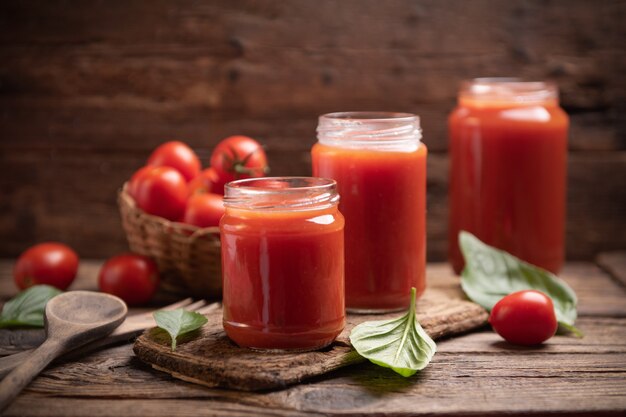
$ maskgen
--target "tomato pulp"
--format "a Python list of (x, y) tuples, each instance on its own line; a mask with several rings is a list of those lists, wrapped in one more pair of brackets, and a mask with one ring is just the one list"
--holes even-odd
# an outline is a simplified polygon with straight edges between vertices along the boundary
[(426, 234), (426, 146), (422, 144), (414, 151), (385, 151), (357, 148), (344, 148), (316, 143), (312, 149), (313, 175), (332, 178), (337, 181), (340, 197), (340, 209), (345, 217), (346, 289), (346, 307), (353, 311), (380, 311), (404, 309), (409, 304), (411, 287), (416, 287), (418, 296), (425, 290)]
[[(459, 230), (469, 231), (486, 243), (509, 252), (528, 262), (556, 273), (560, 270), (564, 259), (564, 238), (568, 117), (558, 104), (555, 91), (536, 95), (526, 100), (516, 100), (517, 90), (504, 97), (491, 95), (485, 98), (461, 94), (458, 107), (449, 116), (449, 132), (451, 164), (449, 195), (450, 208), (449, 229), (449, 257), (456, 274), (460, 273), (465, 265), (458, 244)], [(545, 88), (545, 83), (534, 83), (541, 88)]]
[(303, 209), (273, 209), (235, 208), (227, 203), (230, 183), (227, 187), (226, 212), (220, 223), (222, 248), (224, 328), (228, 336), (240, 346), (262, 349), (309, 350), (320, 348), (330, 344), (343, 329), (345, 322), (344, 276), (344, 243), (343, 236), (344, 220), (336, 205)]

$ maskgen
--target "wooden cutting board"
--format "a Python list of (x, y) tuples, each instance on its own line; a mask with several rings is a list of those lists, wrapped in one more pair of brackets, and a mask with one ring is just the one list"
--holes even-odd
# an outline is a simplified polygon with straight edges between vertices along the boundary
[[(348, 315), (346, 328), (332, 345), (321, 351), (298, 353), (265, 353), (238, 347), (227, 338), (222, 327), (222, 310), (219, 309), (207, 315), (208, 323), (196, 333), (180, 339), (176, 351), (171, 352), (169, 336), (162, 330), (155, 328), (148, 330), (135, 341), (134, 350), (136, 355), (155, 369), (166, 372), (179, 379), (212, 387), (221, 387), (250, 391), (280, 388), (351, 365), (366, 361), (351, 348), (348, 337), (352, 328), (363, 321), (380, 320), (396, 317), (403, 313), (395, 313), (383, 315)], [(488, 314), (482, 307), (461, 299), (460, 292), (429, 288), (417, 304), (418, 320), (431, 337), (435, 339), (468, 331), (486, 324)]]

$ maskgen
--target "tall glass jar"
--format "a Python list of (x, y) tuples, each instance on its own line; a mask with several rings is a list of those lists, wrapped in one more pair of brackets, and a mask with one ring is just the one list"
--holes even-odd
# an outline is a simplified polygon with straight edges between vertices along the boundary
[(460, 89), (458, 104), (449, 117), (449, 146), (451, 162), (449, 194), (450, 211), (449, 226), (449, 257), (456, 273), (461, 273), (464, 263), (458, 245), (459, 230), (469, 231), (488, 244), (507, 251), (526, 261), (556, 273), (562, 266), (564, 258), (564, 241), (568, 115), (559, 107), (557, 86), (548, 82), (523, 82), (517, 79), (485, 78), (465, 82)]
[(319, 119), (317, 131), (318, 143), (312, 148), (313, 175), (336, 179), (341, 197), (340, 208), (346, 219), (346, 307), (353, 312), (380, 312), (404, 309), (409, 304), (411, 287), (416, 287), (419, 296), (425, 290), (426, 226), (426, 164), (427, 148), (420, 142), (421, 134), (418, 115), (403, 113), (369, 112), (348, 112), (322, 115)]
[(345, 322), (344, 273), (344, 218), (338, 210), (338, 197), (335, 180), (306, 177), (247, 178), (229, 183), (225, 187), (225, 214), (220, 222), (223, 278), (223, 325), (228, 336), (240, 346), (261, 349), (294, 350), (311, 350), (321, 348), (331, 343), (342, 330)]

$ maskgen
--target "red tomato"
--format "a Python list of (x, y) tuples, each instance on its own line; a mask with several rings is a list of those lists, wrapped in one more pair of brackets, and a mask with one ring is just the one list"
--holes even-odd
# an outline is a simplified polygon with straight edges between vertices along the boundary
[(497, 333), (510, 343), (522, 345), (535, 345), (546, 341), (556, 333), (558, 325), (552, 300), (542, 292), (534, 290), (524, 290), (507, 295), (498, 302), (491, 311), (489, 322)]
[(199, 175), (189, 182), (188, 186), (188, 190), (189, 196), (197, 193), (204, 192), (208, 192), (223, 195), (224, 191), (224, 183), (221, 181), (214, 168), (208, 168), (203, 170)]
[(245, 136), (231, 136), (221, 141), (216, 147), (211, 155), (210, 164), (215, 169), (221, 180), (225, 183), (238, 179), (264, 176), (268, 170), (266, 154), (260, 144), (253, 139)]
[(159, 277), (157, 266), (153, 260), (145, 256), (130, 253), (126, 253), (110, 258), (102, 267), (99, 274), (99, 287), (101, 291), (118, 296), (129, 305), (139, 305), (145, 303), (151, 299), (157, 289), (159, 281)]
[(128, 188), (130, 194), (134, 199), (139, 208), (150, 214), (163, 217), (170, 220), (175, 221), (179, 220), (183, 214), (185, 209), (187, 194), (187, 185), (183, 176), (175, 169), (168, 167), (144, 167), (135, 173), (131, 179)]
[(14, 269), (14, 277), (16, 285), (21, 289), (25, 289), (34, 285), (45, 284), (53, 286), (59, 289), (64, 290), (72, 283), (76, 276), (77, 272), (79, 259), (75, 251), (66, 245), (54, 242), (47, 242), (34, 245), (21, 254), (16, 263)]
[(192, 195), (189, 199), (183, 220), (182, 222), (204, 228), (205, 227), (214, 227), (219, 226), (219, 222), (225, 210), (222, 195), (211, 193), (200, 193)]
[(134, 199), (137, 191), (137, 185), (140, 181), (140, 178), (144, 176), (144, 175), (155, 167), (149, 166), (144, 166), (138, 170), (133, 174), (128, 182), (127, 191)]
[(177, 141), (170, 141), (159, 146), (153, 151), (148, 160), (147, 166), (166, 166), (171, 167), (177, 170), (185, 177), (186, 181), (190, 181), (200, 173), (201, 165), (199, 158), (193, 150), (183, 142)]

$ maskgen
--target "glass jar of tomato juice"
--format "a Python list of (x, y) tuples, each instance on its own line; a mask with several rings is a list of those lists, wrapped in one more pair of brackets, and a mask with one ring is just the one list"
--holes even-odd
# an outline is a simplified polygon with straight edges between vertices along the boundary
[(461, 273), (464, 263), (458, 244), (458, 233), (462, 230), (469, 231), (488, 244), (507, 251), (528, 262), (556, 273), (560, 270), (564, 259), (564, 241), (568, 115), (559, 107), (557, 86), (548, 82), (524, 82), (516, 79), (498, 78), (483, 78), (465, 82), (459, 92), (458, 105), (449, 116), (449, 146), (451, 163), (449, 194), (450, 213), (449, 224), (449, 257), (456, 273)]
[(306, 177), (247, 178), (229, 183), (225, 186), (225, 214), (220, 222), (223, 278), (223, 325), (228, 336), (240, 346), (260, 349), (283, 350), (311, 350), (321, 348), (331, 343), (342, 330), (345, 322), (344, 271), (344, 219), (337, 206), (339, 201), (335, 180)]
[(341, 200), (340, 208), (345, 217), (346, 271), (346, 308), (352, 312), (381, 312), (405, 309), (410, 299), (411, 287), (416, 287), (419, 296), (425, 291), (426, 225), (426, 164), (427, 148), (420, 142), (421, 133), (418, 115), (405, 113), (371, 112), (329, 113), (320, 117), (317, 130), (318, 142), (312, 149), (313, 175), (336, 179)]

